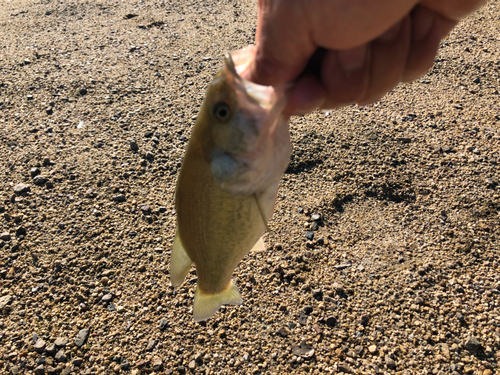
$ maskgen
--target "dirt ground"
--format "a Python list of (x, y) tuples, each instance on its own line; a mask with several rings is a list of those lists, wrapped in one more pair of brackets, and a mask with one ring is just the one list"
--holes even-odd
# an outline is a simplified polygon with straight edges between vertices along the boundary
[(348, 373), (359, 374), (500, 374), (500, 73), (500, 1), (491, 1), (461, 23), (442, 44), (433, 69), (414, 83), (400, 85), (375, 105), (315, 113), (291, 119), (293, 154), (281, 186), (270, 233), (265, 236), (270, 250), (248, 255), (235, 271), (234, 278), (245, 304), (222, 308), (212, 319), (200, 324), (191, 319), (196, 276), (194, 268), (181, 288), (174, 291), (169, 282), (169, 257), (175, 231), (174, 186), (185, 148), (208, 83), (223, 64), (222, 54), (254, 42), (256, 7), (254, 0), (159, 1), (67, 0), (1, 0), (0, 5), (0, 373), (5, 374), (235, 374)]

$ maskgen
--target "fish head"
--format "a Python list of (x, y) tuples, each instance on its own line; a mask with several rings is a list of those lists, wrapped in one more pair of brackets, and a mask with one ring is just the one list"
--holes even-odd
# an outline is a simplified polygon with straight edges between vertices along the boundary
[(226, 55), (224, 68), (215, 78), (209, 86), (203, 108), (207, 119), (207, 136), (210, 140), (208, 153), (214, 179), (222, 189), (234, 194), (254, 194), (262, 191), (279, 180), (288, 163), (290, 154), (290, 144), (287, 118), (282, 113), (286, 103), (286, 88), (277, 89), (269, 86), (258, 85), (242, 78), (239, 73), (245, 70), (251, 54), (245, 49)]

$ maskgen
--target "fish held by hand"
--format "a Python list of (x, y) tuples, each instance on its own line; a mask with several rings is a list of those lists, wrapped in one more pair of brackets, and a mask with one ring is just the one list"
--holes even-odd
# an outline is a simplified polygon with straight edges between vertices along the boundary
[(272, 214), (280, 179), (288, 164), (291, 151), (288, 118), (282, 113), (286, 103), (286, 89), (257, 85), (242, 78), (253, 55), (251, 47), (226, 55), (224, 68), (208, 86), (207, 93), (191, 135), (177, 181), (176, 194), (177, 230), (171, 256), (171, 282), (174, 287), (181, 285), (192, 264), (196, 266), (198, 281), (194, 299), (193, 316), (196, 321), (209, 319), (224, 304), (242, 304), (242, 299), (231, 278), (233, 272), (239, 263), (252, 249), (264, 249), (264, 244), (261, 237)]

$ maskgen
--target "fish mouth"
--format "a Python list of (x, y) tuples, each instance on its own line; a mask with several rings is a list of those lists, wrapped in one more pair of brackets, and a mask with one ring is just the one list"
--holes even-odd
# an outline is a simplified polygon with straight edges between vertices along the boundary
[(270, 86), (260, 85), (247, 80), (242, 77), (250, 68), (250, 64), (253, 58), (253, 54), (250, 48), (246, 48), (228, 53), (224, 57), (227, 75), (232, 78), (237, 88), (244, 92), (249, 100), (264, 109), (268, 110), (275, 106), (277, 101), (276, 94), (276, 89)]

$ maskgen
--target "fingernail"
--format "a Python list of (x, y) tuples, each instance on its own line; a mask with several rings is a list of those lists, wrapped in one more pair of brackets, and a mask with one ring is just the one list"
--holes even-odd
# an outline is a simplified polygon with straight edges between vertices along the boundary
[(402, 22), (400, 21), (391, 27), (378, 38), (378, 40), (385, 42), (389, 42), (395, 40), (399, 33), (401, 26)]
[(362, 46), (350, 49), (338, 51), (338, 60), (340, 64), (344, 71), (348, 72), (352, 72), (360, 69), (364, 66), (366, 54), (367, 46), (363, 44)]
[(432, 12), (423, 12), (419, 14), (419, 17), (414, 19), (413, 22), (412, 32), (413, 34), (413, 40), (417, 41), (421, 41), (428, 35), (432, 28), (434, 22), (435, 16)]

